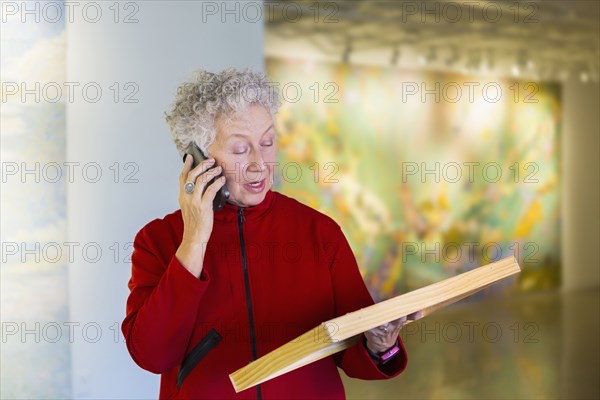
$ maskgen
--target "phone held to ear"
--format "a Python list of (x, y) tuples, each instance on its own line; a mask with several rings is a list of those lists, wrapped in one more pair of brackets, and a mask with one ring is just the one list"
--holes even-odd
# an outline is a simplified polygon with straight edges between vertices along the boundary
[[(214, 199), (213, 204), (213, 211), (218, 211), (222, 209), (227, 199), (230, 197), (230, 193), (225, 183), (217, 193)], [(192, 168), (194, 168), (201, 162), (207, 158), (196, 144), (192, 142), (186, 151), (186, 153), (193, 156), (193, 163)], [(203, 193), (209, 185), (210, 185), (217, 179), (221, 176), (223, 176), (223, 172), (221, 174), (211, 179), (205, 187)], [(185, 154), (184, 156), (184, 163), (185, 161)]]

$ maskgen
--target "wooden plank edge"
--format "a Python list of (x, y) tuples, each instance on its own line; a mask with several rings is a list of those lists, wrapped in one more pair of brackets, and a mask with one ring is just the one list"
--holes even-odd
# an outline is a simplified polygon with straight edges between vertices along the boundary
[(296, 363), (300, 361), (308, 355), (319, 352), (331, 345), (328, 335), (321, 324), (298, 337), (241, 368), (229, 375), (236, 392), (244, 390), (247, 388), (269, 379), (263, 379), (273, 374), (267, 370), (278, 370), (287, 367), (290, 363)]
[[(341, 341), (388, 322), (424, 309), (433, 308), (436, 304), (446, 302), (458, 296), (459, 300), (467, 296), (463, 294), (473, 293), (481, 288), (491, 285), (507, 277), (519, 272), (520, 268), (514, 257), (510, 256), (497, 262), (485, 265), (455, 276), (367, 307), (324, 322), (331, 342)], [(447, 291), (441, 295), (432, 296), (432, 292)], [(368, 308), (368, 312), (363, 311)]]
[[(253, 364), (252, 363), (230, 375), (230, 379), (237, 393), (238, 392), (244, 390), (277, 377), (286, 373), (302, 367), (316, 361), (344, 350), (354, 345), (360, 339), (360, 333), (350, 338), (336, 342), (331, 343), (325, 347), (315, 352), (308, 354), (274, 373), (266, 375), (251, 383), (250, 386), (245, 386), (245, 382), (241, 381), (240, 377), (237, 373)], [(463, 299), (475, 293), (476, 292), (492, 285), (492, 283), (474, 291), (468, 292), (461, 296), (458, 296), (445, 302), (423, 310), (423, 317), (427, 316), (440, 309)], [(408, 320), (404, 326), (414, 322), (413, 320)]]
[[(469, 290), (464, 290), (453, 296), (446, 296), (443, 301), (431, 300), (429, 303), (422, 301), (411, 308), (401, 307), (382, 317), (363, 319), (361, 326), (371, 326), (353, 334), (349, 333), (361, 328), (346, 329), (341, 335), (334, 329), (344, 323), (353, 324), (352, 318), (344, 318), (366, 309), (359, 310), (325, 322), (302, 335), (232, 373), (229, 377), (237, 393), (313, 362), (343, 350), (354, 345), (360, 336), (360, 333), (417, 311), (424, 310), (424, 317), (439, 309), (469, 296), (503, 279), (520, 271), (520, 267), (514, 257), (510, 256), (494, 263), (488, 264), (458, 275), (376, 304), (368, 307), (369, 313), (373, 315), (384, 312), (386, 308), (394, 307), (401, 303), (399, 299), (416, 292), (416, 297), (420, 297), (433, 289), (453, 288), (459, 282), (487, 273), (491, 270), (498, 270), (494, 277), (477, 286), (480, 279), (472, 285), (468, 285)], [(420, 308), (425, 303), (430, 304)], [(385, 307), (375, 307), (384, 304)], [(269, 374), (268, 370), (275, 370)]]
[[(237, 393), (252, 387), (309, 364), (344, 350), (356, 344), (360, 337), (358, 334), (357, 336), (341, 341), (333, 343), (329, 343), (316, 352), (308, 354), (294, 362), (268, 375), (265, 375), (255, 381), (247, 380), (252, 382), (241, 383), (240, 376), (235, 376), (238, 372), (242, 371), (245, 367), (235, 372), (229, 376), (236, 392)], [(248, 365), (249, 367), (252, 363)]]

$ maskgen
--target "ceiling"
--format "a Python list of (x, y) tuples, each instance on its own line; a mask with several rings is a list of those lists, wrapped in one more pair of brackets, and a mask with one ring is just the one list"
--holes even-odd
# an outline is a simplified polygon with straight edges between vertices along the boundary
[(266, 53), (271, 56), (299, 57), (307, 59), (420, 68), (499, 76), (509, 76), (542, 80), (562, 80), (575, 77), (585, 82), (598, 82), (600, 51), (600, 9), (598, 0), (576, 1), (523, 1), (507, 0), (495, 1), (471, 0), (449, 1), (445, 0), (429, 1), (296, 1), (265, 1)]

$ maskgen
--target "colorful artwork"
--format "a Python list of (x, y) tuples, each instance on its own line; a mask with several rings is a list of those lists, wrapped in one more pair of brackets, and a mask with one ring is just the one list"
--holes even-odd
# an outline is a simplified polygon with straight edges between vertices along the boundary
[(417, 72), (381, 67), (317, 63), (298, 60), (267, 58), (266, 73), (271, 80), (278, 83), (283, 105), (276, 117), (280, 151), (275, 188), (332, 217), (340, 224), (353, 249), (364, 277), (375, 299), (383, 299), (429, 284), (512, 254), (518, 258), (523, 271), (516, 279), (487, 289), (480, 297), (491, 291), (526, 291), (558, 286), (560, 281), (559, 210), (559, 176), (560, 86), (552, 83), (533, 83), (421, 71)]

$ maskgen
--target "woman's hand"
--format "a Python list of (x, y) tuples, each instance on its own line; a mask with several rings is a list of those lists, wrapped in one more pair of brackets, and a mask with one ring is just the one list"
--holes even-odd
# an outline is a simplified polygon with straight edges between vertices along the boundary
[(409, 319), (415, 321), (423, 317), (423, 311), (419, 311), (400, 318), (396, 320), (364, 332), (366, 339), (366, 346), (374, 353), (380, 353), (385, 351), (394, 346), (399, 335), (401, 328), (406, 324)]
[[(225, 183), (225, 177), (216, 180), (204, 191), (205, 187), (210, 180), (221, 173), (221, 166), (213, 167), (215, 161), (211, 158), (203, 161), (192, 169), (193, 157), (187, 154), (180, 176), (180, 189), (178, 201), (181, 209), (184, 226), (183, 238), (176, 255), (181, 264), (193, 274), (199, 277), (202, 269), (205, 248), (213, 228), (213, 201), (218, 191)], [(184, 187), (187, 182), (195, 182), (195, 187), (191, 194), (186, 193)]]

